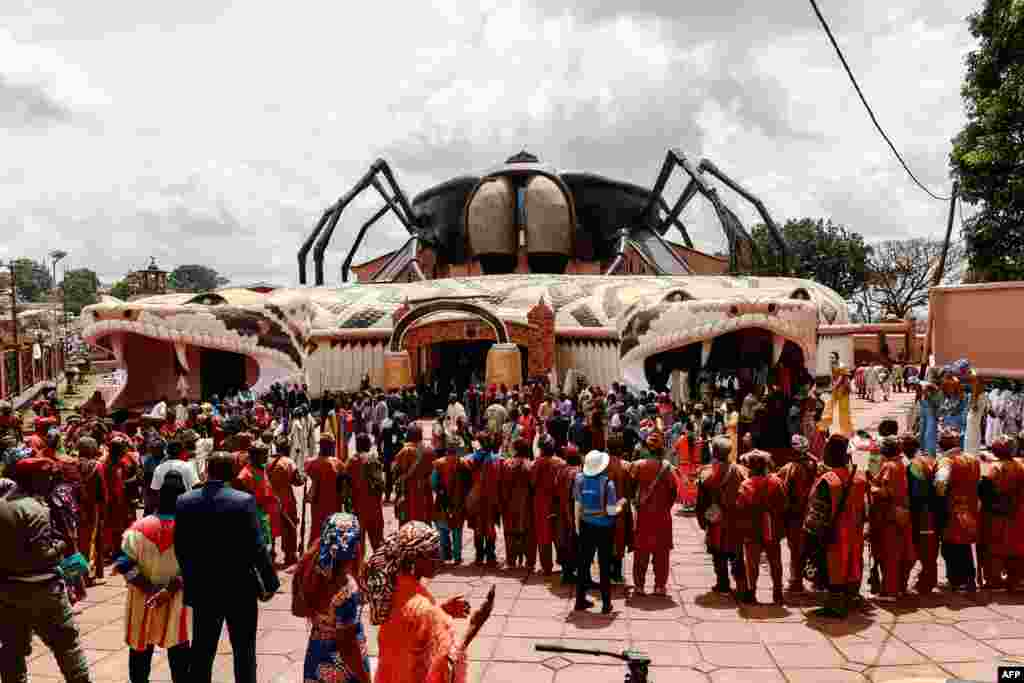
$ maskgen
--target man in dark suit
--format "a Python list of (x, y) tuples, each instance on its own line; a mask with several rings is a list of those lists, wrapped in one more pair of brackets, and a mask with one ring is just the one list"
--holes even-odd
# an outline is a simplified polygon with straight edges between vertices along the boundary
[(265, 545), (256, 503), (254, 497), (224, 485), (234, 477), (234, 460), (229, 454), (219, 452), (210, 457), (207, 463), (208, 482), (204, 486), (178, 498), (176, 510), (175, 550), (181, 569), (184, 582), (184, 601), (193, 611), (192, 666), (190, 680), (196, 683), (210, 683), (213, 665), (222, 628), (226, 621), (233, 654), (236, 683), (256, 683), (256, 660), (255, 645), (258, 610), (257, 600), (268, 600), (280, 586)]

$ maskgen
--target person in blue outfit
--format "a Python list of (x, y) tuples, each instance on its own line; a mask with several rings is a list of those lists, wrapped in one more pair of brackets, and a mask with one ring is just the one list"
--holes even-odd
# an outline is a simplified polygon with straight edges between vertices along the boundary
[[(578, 576), (583, 577), (587, 575), (596, 553), (598, 557), (603, 615), (612, 613), (611, 592), (611, 566), (613, 558), (614, 533), (619, 504), (614, 484), (606, 473), (610, 459), (609, 454), (592, 449), (586, 456), (582, 471), (576, 475), (573, 490), (576, 528), (579, 546), (578, 559)], [(587, 610), (592, 604), (586, 597), (587, 581), (577, 581), (575, 610)]]
[(370, 683), (371, 679), (365, 630), (361, 618), (363, 602), (356, 577), (361, 569), (363, 552), (360, 527), (356, 517), (347, 513), (334, 513), (325, 521), (318, 543), (308, 551), (294, 580), (302, 580), (302, 592), (312, 612), (309, 618), (312, 626), (304, 662), (303, 683)]
[(942, 393), (934, 383), (926, 382), (921, 384), (922, 397), (919, 403), (919, 430), (918, 439), (924, 451), (934, 457), (937, 449), (939, 412), (942, 402)]

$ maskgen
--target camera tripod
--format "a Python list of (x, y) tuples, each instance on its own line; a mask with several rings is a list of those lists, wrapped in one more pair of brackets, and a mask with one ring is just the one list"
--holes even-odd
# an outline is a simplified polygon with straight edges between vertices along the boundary
[(648, 672), (651, 661), (650, 657), (638, 651), (632, 650), (626, 650), (620, 653), (593, 649), (573, 648), (547, 644), (536, 644), (534, 650), (542, 652), (582, 654), (588, 655), (612, 657), (626, 662), (627, 670), (623, 683), (652, 683), (648, 677)]

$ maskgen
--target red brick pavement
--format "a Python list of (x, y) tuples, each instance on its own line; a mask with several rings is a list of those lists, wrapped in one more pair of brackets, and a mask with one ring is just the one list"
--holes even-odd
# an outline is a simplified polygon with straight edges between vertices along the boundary
[[(465, 567), (441, 573), (429, 586), (439, 599), (462, 593), (478, 604), (492, 583), (498, 588), (494, 614), (471, 650), (471, 680), (492, 683), (603, 683), (623, 680), (624, 668), (614, 661), (578, 655), (551, 656), (533, 651), (534, 645), (543, 642), (620, 651), (635, 647), (653, 658), (652, 678), (662, 683), (802, 682), (881, 681), (913, 676), (943, 679), (953, 676), (976, 681), (995, 681), (997, 661), (1024, 661), (1024, 598), (1003, 593), (947, 594), (876, 604), (873, 610), (841, 622), (815, 619), (808, 612), (820, 603), (820, 595), (790, 596), (785, 607), (737, 605), (732, 599), (709, 593), (714, 575), (695, 519), (680, 512), (675, 518), (669, 597), (626, 599), (623, 587), (615, 590), (613, 616), (572, 613), (571, 591), (553, 580), (518, 573)], [(127, 681), (127, 650), (123, 639), (125, 587), (116, 577), (102, 587), (92, 588), (78, 618), (95, 681)], [(308, 627), (290, 614), (290, 575), (283, 574), (283, 592), (261, 608), (257, 646), (260, 682), (300, 682)], [(855, 424), (870, 428), (888, 414), (905, 412), (907, 394), (887, 403), (869, 404), (854, 400)], [(37, 641), (30, 667), (33, 682), (61, 680), (49, 651)], [(231, 653), (225, 635), (218, 657), (215, 681), (231, 681)], [(170, 680), (166, 659), (159, 652), (154, 663), (153, 681)], [(766, 568), (758, 592), (763, 601), (771, 600)], [(370, 652), (376, 656), (376, 628), (370, 627)], [(386, 510), (388, 529), (396, 527), (390, 506)], [(472, 541), (467, 537), (465, 557), (472, 557)], [(629, 557), (624, 572), (631, 575)]]

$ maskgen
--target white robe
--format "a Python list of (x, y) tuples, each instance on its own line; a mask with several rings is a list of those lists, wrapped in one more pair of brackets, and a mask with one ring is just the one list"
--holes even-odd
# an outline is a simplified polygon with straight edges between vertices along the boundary
[(981, 429), (982, 418), (989, 409), (990, 402), (988, 396), (982, 391), (976, 400), (972, 399), (972, 403), (968, 412), (964, 451), (971, 454), (977, 454), (980, 448), (983, 444)]

